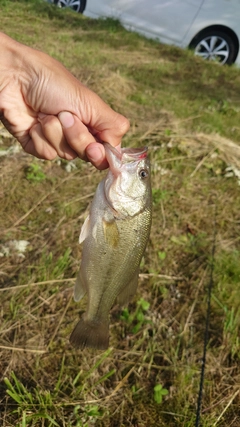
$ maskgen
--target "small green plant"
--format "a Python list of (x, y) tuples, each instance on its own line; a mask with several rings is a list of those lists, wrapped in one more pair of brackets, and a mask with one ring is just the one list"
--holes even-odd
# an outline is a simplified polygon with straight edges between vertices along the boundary
[(140, 299), (137, 303), (137, 307), (135, 311), (136, 312), (130, 313), (128, 309), (129, 308), (124, 308), (121, 315), (121, 319), (126, 321), (129, 325), (133, 325), (132, 329), (132, 333), (136, 333), (140, 330), (143, 325), (149, 323), (149, 321), (146, 317), (146, 313), (149, 309), (150, 305), (147, 301), (142, 298), (140, 298)]
[(153, 188), (152, 191), (153, 200), (153, 204), (156, 205), (160, 203), (160, 201), (165, 200), (166, 200), (167, 196), (168, 196), (168, 192), (166, 190), (162, 190), (158, 188)]
[(158, 251), (158, 257), (161, 261), (165, 260), (166, 256), (166, 252), (162, 251)]
[(89, 425), (88, 421), (91, 420), (97, 419), (103, 415), (103, 414), (102, 410), (101, 412), (98, 405), (90, 405), (85, 407), (84, 410), (84, 415), (81, 408), (81, 405), (76, 405), (74, 408), (73, 413), (76, 419), (76, 427), (88, 427)]
[(154, 388), (154, 401), (158, 404), (162, 403), (163, 396), (166, 396), (168, 394), (168, 390), (164, 388), (163, 387), (161, 384), (156, 384)]
[(46, 175), (45, 174), (42, 170), (41, 166), (37, 163), (33, 163), (27, 168), (26, 173), (26, 177), (28, 181), (33, 182), (40, 182), (46, 179)]

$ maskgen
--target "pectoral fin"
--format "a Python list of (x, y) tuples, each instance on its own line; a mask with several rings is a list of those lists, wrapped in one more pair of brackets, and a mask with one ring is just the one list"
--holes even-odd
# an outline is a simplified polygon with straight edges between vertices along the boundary
[(81, 230), (79, 238), (79, 242), (80, 244), (86, 239), (90, 232), (90, 220), (89, 215), (88, 215), (83, 224)]
[(82, 273), (81, 268), (80, 268), (76, 281), (74, 288), (74, 299), (76, 302), (82, 299), (86, 292), (87, 291), (86, 286), (84, 280), (82, 276)]
[(103, 220), (103, 228), (105, 241), (106, 243), (114, 248), (115, 248), (118, 246), (119, 238), (119, 233), (116, 221), (112, 221), (110, 222)]
[(127, 305), (133, 297), (135, 294), (137, 289), (138, 283), (139, 270), (138, 268), (132, 279), (119, 295), (118, 295), (117, 299), (117, 303), (121, 306)]

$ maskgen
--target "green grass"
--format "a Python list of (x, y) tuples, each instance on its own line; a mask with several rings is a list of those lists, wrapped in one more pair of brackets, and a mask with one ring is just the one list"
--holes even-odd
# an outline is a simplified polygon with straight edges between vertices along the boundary
[[(240, 70), (234, 67), (223, 67), (194, 58), (191, 52), (163, 45), (126, 31), (114, 20), (91, 20), (70, 11), (62, 10), (40, 1), (5, 1), (1, 5), (1, 30), (20, 41), (49, 53), (60, 61), (116, 110), (126, 115), (131, 120), (131, 128), (123, 143), (127, 146), (148, 145), (152, 166), (153, 206), (153, 222), (150, 240), (142, 262), (138, 292), (133, 302), (124, 310), (114, 307), (111, 313), (110, 348), (105, 352), (90, 350), (76, 351), (69, 344), (70, 333), (86, 306), (86, 300), (77, 305), (72, 298), (72, 289), (81, 258), (81, 248), (78, 244), (79, 233), (97, 185), (104, 175), (79, 159), (73, 162), (75, 168), (67, 171), (67, 161), (43, 162), (21, 152), (0, 157), (1, 196), (3, 209), (0, 218), (0, 296), (1, 300), (0, 323), (0, 384), (1, 422), (4, 427), (61, 426), (98, 426), (102, 427), (135, 426), (191, 427), (195, 424), (207, 306), (207, 293), (210, 277), (211, 256), (216, 225), (216, 243), (209, 335), (201, 419), (201, 426), (208, 427), (237, 426), (240, 422), (240, 262), (239, 181), (236, 173), (240, 170), (239, 140)], [(0, 148), (5, 150), (15, 144), (14, 139), (0, 132)], [(12, 244), (15, 239), (29, 242), (24, 253), (20, 253)], [(227, 166), (236, 171), (228, 178)]]

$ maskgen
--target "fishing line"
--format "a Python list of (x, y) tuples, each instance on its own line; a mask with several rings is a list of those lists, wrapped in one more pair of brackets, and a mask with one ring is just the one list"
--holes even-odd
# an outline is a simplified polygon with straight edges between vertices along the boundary
[(201, 415), (201, 410), (203, 394), (204, 379), (205, 373), (206, 361), (207, 347), (209, 339), (209, 327), (210, 323), (211, 305), (211, 300), (213, 284), (214, 261), (216, 245), (216, 204), (215, 207), (214, 221), (213, 238), (213, 243), (211, 255), (210, 268), (210, 276), (208, 285), (207, 290), (207, 309), (205, 327), (202, 362), (200, 379), (197, 406), (195, 427), (199, 427), (200, 423)]

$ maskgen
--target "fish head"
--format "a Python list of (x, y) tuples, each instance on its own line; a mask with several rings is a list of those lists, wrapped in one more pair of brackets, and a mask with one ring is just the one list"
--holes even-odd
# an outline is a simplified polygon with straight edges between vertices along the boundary
[(110, 207), (113, 209), (115, 217), (122, 218), (128, 216), (133, 216), (144, 210), (146, 206), (151, 204), (151, 178), (150, 163), (147, 157), (147, 147), (141, 148), (124, 148), (120, 151), (113, 147), (108, 143), (104, 143), (107, 158), (109, 165), (109, 171), (106, 177), (104, 190), (106, 199)]

